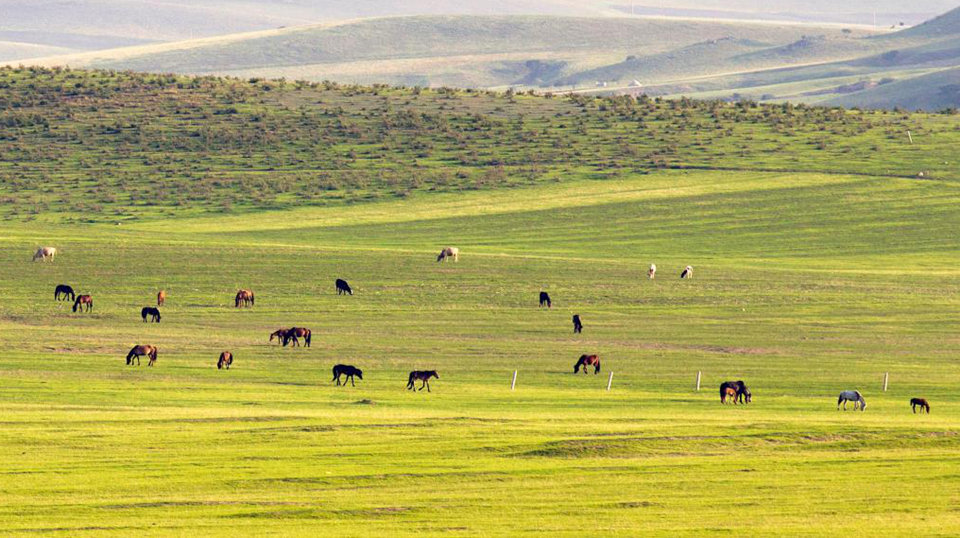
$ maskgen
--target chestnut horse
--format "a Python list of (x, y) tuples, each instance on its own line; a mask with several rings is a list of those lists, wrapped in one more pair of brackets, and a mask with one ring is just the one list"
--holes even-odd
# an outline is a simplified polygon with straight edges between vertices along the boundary
[(220, 354), (217, 366), (218, 370), (224, 368), (229, 369), (229, 368), (233, 361), (233, 354), (229, 351), (224, 351)]
[(307, 328), (293, 327), (285, 331), (283, 343), (284, 348), (292, 338), (294, 347), (299, 346), (299, 341), (297, 337), (304, 338), (306, 348), (311, 346), (311, 330)]
[(80, 311), (84, 311), (83, 308), (86, 307), (85, 311), (89, 312), (93, 307), (93, 300), (91, 295), (79, 295), (75, 300), (72, 310), (74, 312)]
[[(409, 390), (422, 391), (425, 386), (430, 393), (429, 379), (432, 377), (439, 379), (438, 373), (435, 371), (413, 371), (409, 373), (407, 388)], [(414, 386), (417, 380), (421, 381), (422, 385), (419, 389), (415, 389)]]
[(165, 291), (166, 290), (160, 290), (157, 295), (157, 306), (163, 306), (167, 295)]
[(61, 284), (56, 286), (55, 291), (55, 300), (61, 300), (61, 295), (64, 300), (68, 298), (72, 301), (76, 299), (74, 291), (72, 287), (68, 285)]
[(583, 373), (587, 375), (587, 366), (592, 365), (595, 369), (595, 374), (599, 373), (601, 368), (599, 356), (597, 355), (581, 355), (574, 367), (574, 373), (578, 373), (581, 366), (583, 367)]
[(921, 413), (926, 412), (928, 415), (930, 412), (930, 406), (926, 399), (920, 398), (913, 398), (910, 400), (910, 404), (914, 413), (916, 413), (917, 407), (919, 407)]
[(157, 359), (157, 354), (158, 350), (157, 347), (150, 345), (136, 345), (131, 349), (126, 358), (126, 365), (133, 365), (133, 359), (136, 358), (138, 367), (140, 364), (140, 356), (148, 356), (149, 358), (148, 366), (153, 366)]
[(250, 290), (242, 289), (237, 292), (235, 299), (235, 307), (239, 308), (242, 306), (252, 306), (255, 304), (255, 300), (254, 293)]

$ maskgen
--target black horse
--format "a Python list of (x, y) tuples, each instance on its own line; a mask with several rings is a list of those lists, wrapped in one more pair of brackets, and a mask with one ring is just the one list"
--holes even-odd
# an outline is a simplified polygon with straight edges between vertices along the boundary
[(345, 293), (353, 296), (352, 290), (348, 283), (342, 279), (336, 279), (335, 283), (338, 296)]
[(75, 293), (72, 287), (68, 285), (61, 284), (56, 286), (55, 291), (55, 300), (61, 300), (61, 298), (66, 299), (69, 297), (70, 302), (76, 299)]
[[(412, 371), (409, 375), (407, 387), (408, 390), (422, 391), (425, 386), (430, 393), (429, 379), (432, 377), (439, 379), (438, 373), (435, 371)], [(422, 385), (419, 389), (415, 389), (415, 383), (416, 379), (422, 381)]]
[(346, 385), (346, 381), (349, 380), (352, 386), (355, 386), (354, 380), (354, 376), (362, 380), (363, 379), (361, 370), (351, 365), (336, 364), (332, 369), (333, 375), (332, 381), (336, 381), (336, 386), (341, 386), (341, 376), (346, 376), (342, 384), (344, 386)]
[(150, 316), (152, 322), (160, 323), (161, 317), (159, 310), (155, 307), (144, 307), (141, 311), (141, 315), (143, 322), (147, 322), (147, 317)]
[(550, 298), (547, 292), (541, 291), (539, 294), (539, 306), (542, 307), (546, 305), (549, 309), (553, 306)]
[(583, 326), (579, 315), (573, 315), (573, 319), (574, 333), (581, 333), (582, 331)]

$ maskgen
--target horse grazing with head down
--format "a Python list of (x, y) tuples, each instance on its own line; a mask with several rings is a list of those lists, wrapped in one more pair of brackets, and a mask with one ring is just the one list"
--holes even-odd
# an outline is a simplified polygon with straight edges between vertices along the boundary
[(77, 296), (73, 305), (72, 311), (77, 313), (78, 309), (82, 312), (85, 306), (87, 312), (93, 309), (93, 300), (91, 295), (80, 295)]
[(573, 314), (573, 320), (574, 332), (575, 334), (583, 332), (582, 331), (583, 326), (581, 320), (581, 319), (579, 315), (575, 314), (574, 316)]
[(448, 258), (452, 258), (454, 262), (458, 262), (459, 254), (459, 249), (456, 247), (444, 247), (441, 251), (437, 258), (437, 262), (447, 261)]
[(727, 398), (732, 398), (734, 404), (740, 403), (747, 404), (752, 401), (752, 394), (741, 379), (737, 381), (725, 381), (720, 386), (720, 395), (721, 403), (726, 403)]
[(72, 287), (68, 285), (61, 284), (56, 286), (55, 291), (55, 300), (61, 300), (61, 296), (64, 299), (70, 298), (68, 299), (72, 301), (76, 298), (74, 291)]
[(539, 294), (539, 307), (547, 306), (548, 308), (552, 308), (552, 302), (550, 297), (548, 293), (542, 290)]
[(135, 345), (126, 356), (126, 365), (133, 365), (133, 359), (137, 359), (137, 365), (140, 366), (140, 356), (148, 356), (149, 358), (148, 366), (153, 366), (157, 359), (157, 354), (158, 350), (157, 347), (150, 345)]
[(152, 307), (145, 307), (141, 309), (141, 314), (143, 322), (147, 322), (147, 317), (150, 316), (152, 322), (160, 323), (161, 316), (158, 308)]
[[(407, 390), (422, 391), (425, 386), (430, 393), (429, 378), (439, 378), (437, 371), (412, 371), (409, 375), (408, 379)], [(415, 381), (420, 380), (423, 383), (419, 389), (415, 389)]]
[(43, 261), (54, 261), (55, 257), (57, 253), (57, 249), (53, 247), (39, 247), (33, 257), (33, 262), (38, 260)]
[(345, 293), (353, 296), (352, 290), (348, 283), (342, 279), (336, 279), (335, 284), (338, 296)]
[(865, 409), (866, 405), (865, 401), (860, 392), (855, 390), (853, 391), (844, 391), (840, 393), (837, 403), (837, 409), (840, 410), (842, 402), (843, 406), (843, 410), (846, 410), (846, 404), (849, 400), (854, 402), (854, 411), (858, 408), (862, 411)]
[(599, 373), (601, 369), (600, 360), (598, 355), (588, 355), (581, 355), (574, 367), (574, 373), (578, 373), (582, 365), (583, 368), (583, 373), (587, 375), (587, 366), (594, 365), (595, 374)]
[(926, 399), (920, 398), (913, 398), (910, 400), (910, 404), (914, 413), (916, 413), (919, 406), (921, 414), (925, 412), (928, 414), (930, 413), (930, 406)]
[(220, 354), (217, 365), (218, 370), (221, 369), (229, 369), (232, 364), (233, 360), (233, 354), (229, 351), (224, 351)]
[(237, 293), (235, 297), (235, 307), (239, 308), (243, 306), (252, 306), (255, 304), (255, 300), (254, 293), (250, 290), (244, 289), (240, 289)]
[(287, 329), (279, 329), (270, 334), (270, 340), (271, 344), (275, 337), (278, 341), (278, 344), (283, 344), (286, 340)]
[(337, 364), (332, 368), (333, 376), (332, 381), (336, 381), (336, 386), (341, 386), (341, 376), (346, 376), (342, 384), (344, 386), (346, 385), (346, 381), (349, 380), (352, 386), (355, 386), (354, 376), (362, 380), (363, 379), (361, 370), (353, 366), (349, 365)]
[(285, 331), (283, 343), (284, 348), (291, 339), (294, 347), (300, 346), (298, 338), (304, 338), (306, 348), (311, 346), (311, 330), (307, 328), (297, 327), (293, 327)]
[(165, 291), (166, 290), (160, 290), (157, 295), (157, 306), (163, 306), (167, 295)]

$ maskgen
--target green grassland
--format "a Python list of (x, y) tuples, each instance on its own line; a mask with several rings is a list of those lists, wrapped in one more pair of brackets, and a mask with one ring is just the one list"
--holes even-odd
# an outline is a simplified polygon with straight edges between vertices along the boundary
[[(960, 532), (958, 463), (960, 306), (957, 116), (847, 111), (803, 107), (533, 96), (93, 73), (0, 70), (2, 186), (4, 218), (0, 243), (0, 529), (21, 535), (439, 535), (835, 535), (952, 536)], [(746, 379), (755, 397), (750, 406), (719, 406), (716, 386), (725, 379)], [(94, 312), (77, 315), (51, 297), (59, 282), (95, 296)], [(313, 328), (312, 348), (280, 348), (267, 335), (293, 325)], [(160, 347), (157, 366), (125, 367), (123, 356), (137, 342)], [(329, 368), (342, 361), (365, 370), (356, 387), (333, 387)], [(142, 324), (139, 313), (162, 287), (169, 295), (161, 324)], [(865, 412), (836, 411), (836, 394), (844, 389), (861, 389), (869, 405)], [(431, 394), (403, 389), (411, 369), (438, 369)], [(588, 351), (604, 358), (601, 375), (573, 375), (575, 358)], [(256, 307), (235, 310), (231, 299), (240, 286), (257, 291)], [(38, 244), (62, 249), (52, 264), (29, 261)], [(436, 264), (436, 252), (447, 243), (461, 248), (460, 262)], [(932, 415), (912, 415), (907, 401), (919, 395), (932, 401)], [(214, 367), (222, 349), (237, 356), (230, 372)], [(333, 279), (347, 278), (357, 294), (338, 298)], [(552, 294), (553, 309), (537, 309), (538, 290)], [(585, 320), (583, 335), (571, 334), (574, 312)], [(688, 263), (696, 268), (692, 281), (677, 278)], [(659, 266), (657, 280), (644, 277), (650, 262)], [(703, 372), (703, 390), (694, 391), (695, 372)]]

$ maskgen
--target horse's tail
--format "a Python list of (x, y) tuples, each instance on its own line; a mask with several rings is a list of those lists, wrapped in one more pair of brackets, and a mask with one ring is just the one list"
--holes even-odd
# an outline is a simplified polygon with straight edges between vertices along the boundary
[(310, 346), (311, 341), (312, 331), (308, 330), (306, 331), (305, 338), (305, 342), (308, 347)]
[(599, 359), (598, 358), (595, 364), (595, 374), (600, 372), (601, 370), (601, 363)]
[(253, 292), (251, 290), (250, 295), (250, 301), (251, 305), (254, 305), (255, 303), (255, 296)]
[(152, 362), (157, 360), (157, 356), (158, 350), (156, 347), (152, 347), (149, 356)]

